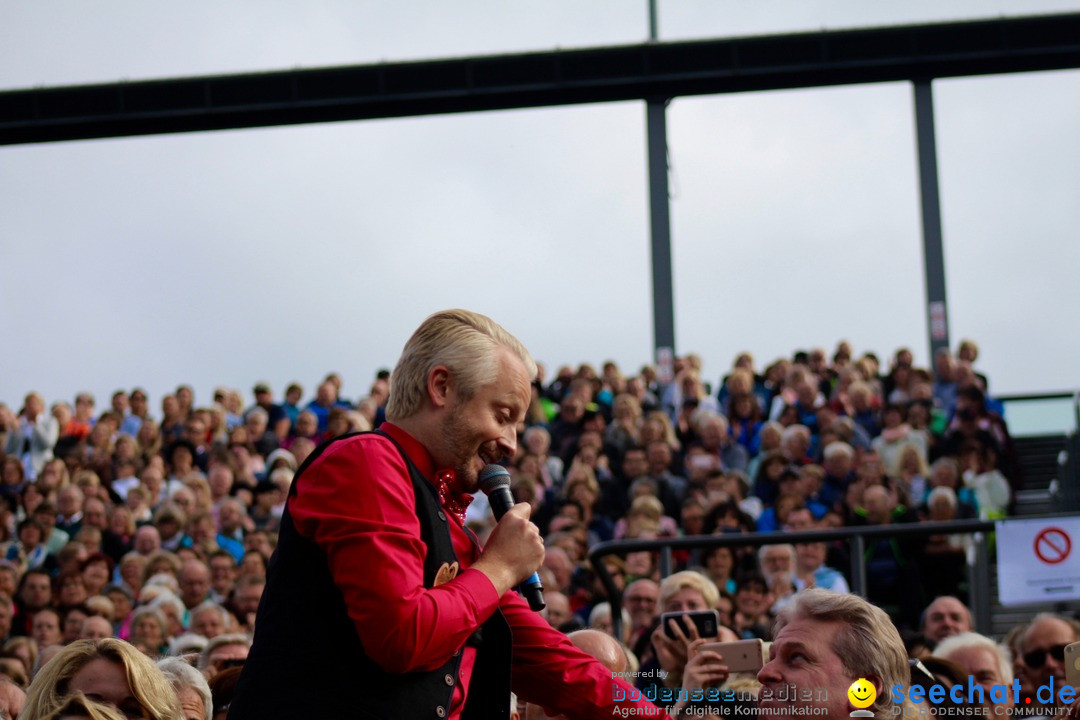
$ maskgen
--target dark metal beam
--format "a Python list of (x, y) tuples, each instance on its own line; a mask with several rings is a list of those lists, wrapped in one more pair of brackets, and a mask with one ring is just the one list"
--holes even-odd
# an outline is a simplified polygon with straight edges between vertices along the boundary
[(674, 320), (674, 300), (670, 221), (669, 188), (669, 169), (666, 124), (666, 101), (654, 101), (647, 102), (646, 109), (648, 172), (651, 231), (651, 252), (654, 346), (654, 360), (661, 369), (661, 374), (666, 376), (671, 367), (675, 351)]
[(1080, 67), (1080, 13), (1059, 15), (671, 43), (645, 43), (639, 45), (210, 77), (200, 77), (0, 92), (0, 145), (394, 117), (806, 87), (1060, 69)]
[(915, 111), (923, 237), (923, 252), (928, 330), (931, 368), (938, 351), (949, 349), (949, 332), (942, 227), (941, 219), (932, 89), (930, 80), (921, 80), (914, 83)]

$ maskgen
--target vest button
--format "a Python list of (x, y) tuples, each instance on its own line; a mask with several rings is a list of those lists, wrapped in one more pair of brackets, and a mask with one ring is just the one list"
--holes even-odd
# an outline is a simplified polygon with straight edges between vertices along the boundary
[(442, 706), (437, 706), (436, 711), (436, 715), (441, 718), (442, 718), (446, 716), (446, 711), (444, 707)]
[(438, 510), (438, 516), (440, 520), (445, 522), (447, 518), (445, 514), (441, 509), (439, 512)]
[(444, 677), (444, 681), (448, 686), (452, 686), (454, 683), (454, 679), (452, 675), (447, 673)]

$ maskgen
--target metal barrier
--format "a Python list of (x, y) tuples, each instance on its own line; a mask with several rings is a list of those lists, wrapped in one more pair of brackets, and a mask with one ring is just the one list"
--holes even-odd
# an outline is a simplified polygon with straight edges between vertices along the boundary
[(968, 606), (972, 611), (976, 631), (989, 635), (991, 624), (989, 557), (986, 534), (995, 530), (995, 521), (964, 520), (962, 521), (913, 523), (851, 527), (827, 530), (687, 536), (682, 537), (601, 542), (591, 548), (588, 558), (606, 590), (611, 604), (614, 633), (618, 638), (621, 632), (622, 595), (602, 561), (604, 557), (642, 551), (659, 552), (661, 578), (672, 573), (672, 551), (678, 549), (706, 549), (721, 546), (760, 546), (774, 544), (846, 540), (850, 542), (852, 592), (865, 597), (866, 587), (865, 549), (867, 539), (964, 533), (973, 535), (975, 554), (969, 586)]

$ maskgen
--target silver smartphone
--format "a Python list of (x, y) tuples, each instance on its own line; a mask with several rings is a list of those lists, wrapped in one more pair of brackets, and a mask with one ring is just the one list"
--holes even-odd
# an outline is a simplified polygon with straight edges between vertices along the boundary
[(699, 652), (707, 650), (720, 654), (731, 673), (757, 672), (763, 667), (767, 659), (764, 642), (760, 639), (706, 643), (699, 648)]
[(1075, 642), (1066, 646), (1064, 653), (1064, 660), (1066, 672), (1066, 683), (1076, 688), (1080, 689), (1080, 642)]

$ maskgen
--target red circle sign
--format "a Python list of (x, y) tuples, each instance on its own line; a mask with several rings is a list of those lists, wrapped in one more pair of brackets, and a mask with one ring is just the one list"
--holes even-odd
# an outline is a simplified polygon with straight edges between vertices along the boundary
[(1067, 559), (1071, 551), (1071, 539), (1065, 531), (1056, 527), (1051, 527), (1043, 530), (1037, 535), (1034, 541), (1034, 550), (1037, 557), (1042, 561), (1050, 565), (1058, 564)]

